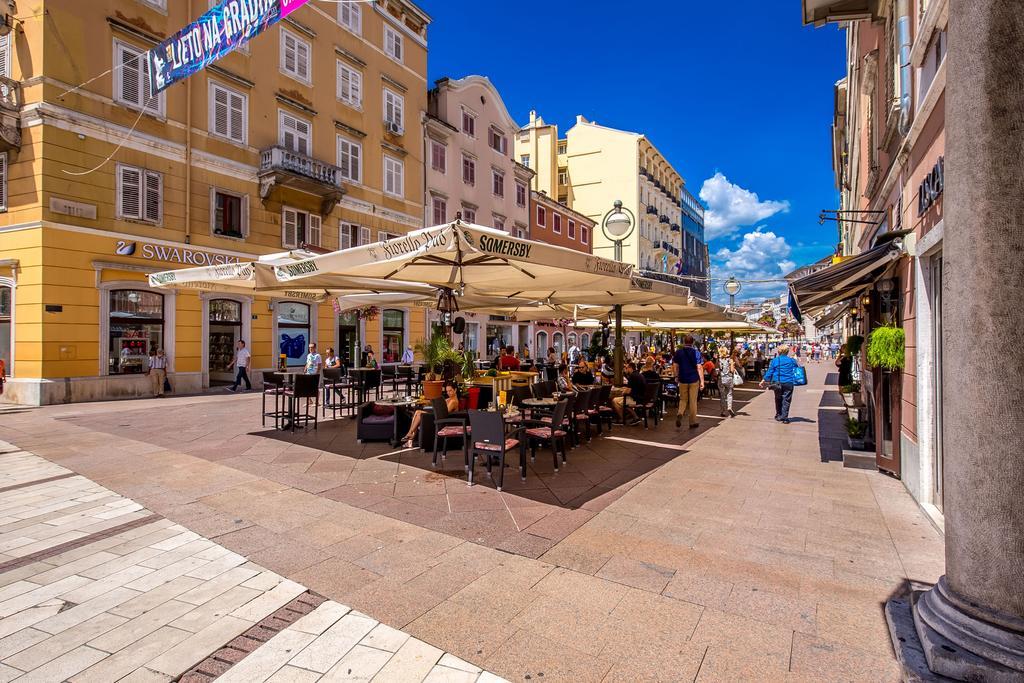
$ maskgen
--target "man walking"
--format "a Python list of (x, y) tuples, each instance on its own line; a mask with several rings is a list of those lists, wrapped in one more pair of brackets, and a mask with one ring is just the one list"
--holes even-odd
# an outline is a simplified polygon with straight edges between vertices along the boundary
[(247, 392), (252, 389), (250, 380), (247, 373), (247, 369), (250, 362), (251, 354), (247, 348), (244, 340), (238, 340), (234, 359), (228, 367), (236, 367), (236, 375), (234, 384), (228, 388), (229, 391), (236, 392), (240, 384), (244, 380)]
[(701, 354), (694, 346), (694, 336), (686, 335), (683, 348), (677, 349), (673, 358), (673, 371), (678, 379), (679, 387), (679, 406), (676, 418), (676, 429), (681, 428), (684, 413), (688, 416), (690, 429), (698, 428), (697, 408), (699, 392), (704, 389), (704, 372)]
[(158, 349), (155, 355), (150, 355), (148, 375), (150, 376), (155, 398), (164, 396), (164, 386), (167, 375), (167, 358), (163, 349)]

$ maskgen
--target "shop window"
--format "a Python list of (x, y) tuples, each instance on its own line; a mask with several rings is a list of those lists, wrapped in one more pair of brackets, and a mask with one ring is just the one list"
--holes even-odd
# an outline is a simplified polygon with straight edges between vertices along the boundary
[(11, 287), (7, 286), (0, 286), (0, 362), (2, 362), (7, 373), (12, 373), (12, 318), (13, 308), (12, 304), (13, 296), (13, 291)]
[(215, 235), (237, 238), (244, 238), (247, 233), (247, 200), (246, 196), (217, 189), (213, 189), (211, 203), (212, 212), (211, 223)]
[(108, 374), (142, 374), (148, 369), (148, 357), (150, 352), (163, 348), (164, 332), (164, 298), (162, 294), (138, 290), (113, 290), (109, 293), (110, 301), (110, 316), (108, 354)]
[(285, 355), (288, 366), (304, 366), (309, 344), (311, 340), (310, 313), (310, 308), (308, 304), (296, 302), (277, 302), (276, 307), (276, 318), (279, 340), (279, 354)]
[(396, 363), (400, 360), (405, 344), (405, 313), (397, 309), (385, 309), (382, 313), (383, 343), (381, 357), (385, 363)]
[(242, 313), (242, 304), (236, 301), (223, 299), (211, 299), (208, 308), (209, 333), (208, 338), (208, 369), (211, 374), (218, 374), (222, 376), (216, 379), (226, 380), (233, 374), (230, 365), (234, 359), (237, 342), (241, 339)]
[(564, 345), (564, 338), (561, 332), (557, 332), (552, 335), (552, 346), (554, 347), (556, 354), (560, 357), (565, 350)]
[(587, 351), (590, 346), (590, 336), (587, 334), (583, 334), (581, 337), (581, 343), (580, 345), (582, 350)]
[(537, 333), (536, 350), (538, 357), (546, 357), (548, 350), (548, 334), (542, 331)]

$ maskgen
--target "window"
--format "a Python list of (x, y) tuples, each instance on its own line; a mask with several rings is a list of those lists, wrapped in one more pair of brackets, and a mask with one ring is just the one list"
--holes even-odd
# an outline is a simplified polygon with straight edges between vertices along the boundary
[(576, 237), (576, 222), (572, 219), (568, 219), (567, 228), (567, 238), (574, 240)]
[(321, 216), (288, 208), (284, 208), (282, 218), (282, 247), (289, 249), (299, 248), (303, 245), (321, 246)]
[(361, 169), (362, 151), (361, 144), (339, 135), (337, 138), (338, 146), (338, 164), (342, 178), (354, 183), (359, 183), (361, 180)]
[(114, 62), (120, 70), (115, 70), (115, 80), (114, 99), (119, 102), (132, 108), (140, 109), (158, 116), (163, 116), (165, 104), (165, 95), (161, 93), (155, 96), (151, 93), (148, 62), (144, 57), (146, 51), (116, 40), (114, 44), (115, 51)]
[(0, 36), (0, 76), (11, 78), (11, 66), (10, 33)]
[(517, 206), (521, 207), (525, 207), (527, 203), (527, 190), (526, 185), (518, 181), (515, 183), (516, 187), (516, 202)]
[(561, 214), (556, 213), (552, 213), (552, 229), (555, 234), (561, 234), (562, 230), (561, 221), (562, 217)]
[(337, 63), (337, 98), (345, 104), (352, 107), (361, 108), (362, 104), (362, 74), (339, 60)]
[(520, 156), (520, 161), (523, 166), (530, 167), (530, 154), (524, 154)]
[(384, 52), (391, 58), (396, 61), (401, 63), (403, 60), (403, 36), (390, 26), (384, 26)]
[(471, 137), (475, 137), (475, 130), (476, 116), (464, 108), (462, 110), (462, 132)]
[(581, 224), (580, 229), (580, 240), (582, 244), (587, 245), (589, 244), (589, 228), (585, 225)]
[(433, 225), (440, 225), (447, 222), (447, 203), (444, 198), (436, 196), (432, 198), (433, 220)]
[(143, 3), (152, 7), (162, 10), (166, 10), (166, 0), (142, 0)]
[(537, 222), (538, 226), (542, 227), (546, 227), (546, 208), (542, 206), (537, 206)]
[(505, 230), (505, 225), (506, 217), (496, 214), (492, 214), (492, 224), (495, 229), (501, 230)]
[(393, 124), (400, 129), (404, 129), (404, 98), (400, 95), (387, 88), (384, 88), (384, 119), (385, 123)]
[(363, 228), (356, 224), (342, 222), (340, 225), (339, 248), (343, 250), (364, 244), (369, 242), (368, 234), (365, 243), (362, 239), (362, 232)]
[(568, 185), (568, 175), (567, 168), (562, 167), (558, 171), (558, 185)]
[(247, 142), (247, 96), (211, 81), (209, 91), (209, 129), (212, 134), (244, 144)]
[(282, 110), (279, 114), (279, 144), (289, 150), (304, 155), (309, 155), (311, 148), (311, 123), (293, 116)]
[(560, 141), (557, 145), (557, 154), (561, 155), (566, 154), (567, 150), (567, 141)]
[(504, 173), (496, 169), (492, 169), (492, 193), (497, 197), (504, 197)]
[(311, 44), (289, 31), (282, 29), (280, 47), (280, 68), (283, 73), (307, 84), (311, 83), (310, 68)]
[(430, 161), (432, 170), (436, 171), (442, 174), (446, 174), (446, 153), (447, 149), (444, 144), (435, 140), (430, 140)]
[(399, 238), (401, 235), (381, 230), (382, 231), (378, 231), (378, 242), (383, 242)]
[(211, 216), (210, 223), (213, 230), (213, 234), (228, 237), (243, 238), (247, 235), (248, 203), (247, 196), (211, 187)]
[(164, 318), (164, 298), (162, 294), (141, 290), (111, 290), (109, 296), (108, 375), (141, 374), (149, 369), (149, 352), (163, 348)]
[(464, 206), (462, 212), (464, 221), (471, 223), (476, 223), (476, 218), (475, 209)]
[(357, 35), (361, 34), (361, 21), (362, 17), (360, 5), (353, 2), (342, 2), (339, 6), (339, 23), (348, 30)]
[(117, 215), (121, 218), (157, 223), (162, 219), (162, 174), (137, 167), (117, 165)]
[(4, 153), (0, 153), (0, 211), (6, 211), (8, 204), (8, 181), (8, 156), (6, 152)]
[(308, 344), (312, 341), (310, 323), (310, 308), (308, 304), (296, 302), (284, 301), (275, 304), (279, 344), (279, 353), (285, 356), (287, 365), (292, 367), (305, 365), (306, 358), (308, 351)]
[(488, 145), (494, 150), (502, 154), (507, 154), (507, 139), (500, 131), (493, 127), (489, 128), (489, 134)]
[(383, 160), (384, 172), (384, 193), (399, 197), (404, 196), (404, 165), (402, 161), (384, 154)]
[(386, 363), (396, 363), (400, 360), (405, 344), (405, 312), (397, 309), (384, 309), (381, 316), (383, 333), (382, 346), (382, 360)]
[(13, 293), (13, 288), (9, 286), (0, 285), (0, 360), (4, 363), (7, 374), (12, 374), (12, 333)]
[(475, 186), (475, 160), (470, 157), (464, 155), (462, 164), (463, 168), (463, 182), (468, 185)]

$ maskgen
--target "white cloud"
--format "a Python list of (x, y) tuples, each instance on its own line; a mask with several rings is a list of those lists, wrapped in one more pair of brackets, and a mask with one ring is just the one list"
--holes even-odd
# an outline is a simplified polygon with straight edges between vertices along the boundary
[[(712, 255), (712, 270), (717, 280), (734, 276), (743, 282), (743, 289), (738, 297), (743, 300), (756, 300), (777, 295), (785, 291), (786, 284), (781, 281), (784, 275), (793, 270), (797, 266), (790, 258), (792, 249), (785, 239), (761, 226), (743, 235), (737, 247), (733, 249), (723, 247)], [(721, 285), (712, 289), (716, 299), (721, 299)], [(758, 280), (780, 280), (779, 282), (750, 282)]]
[(720, 171), (705, 181), (700, 191), (700, 198), (709, 206), (705, 216), (705, 233), (708, 241), (735, 233), (743, 226), (749, 226), (781, 212), (788, 212), (790, 206), (788, 201), (760, 200), (757, 194), (730, 182)]

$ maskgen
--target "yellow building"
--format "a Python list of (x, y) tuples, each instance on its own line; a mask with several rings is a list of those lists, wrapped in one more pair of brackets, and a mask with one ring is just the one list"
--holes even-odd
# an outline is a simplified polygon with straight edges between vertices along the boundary
[(634, 230), (623, 244), (623, 260), (642, 269), (674, 274), (682, 254), (682, 191), (685, 185), (683, 178), (644, 135), (605, 127), (578, 116), (575, 124), (560, 140), (557, 127), (531, 112), (529, 124), (522, 129), (516, 139), (516, 158), (536, 171), (532, 189), (545, 193), (596, 222), (593, 241), (593, 253), (612, 258), (614, 245), (601, 230), (602, 220), (617, 199), (636, 217)]
[(230, 378), (225, 367), (236, 339), (246, 339), (253, 353), (253, 369), (270, 368), (280, 347), (293, 352), (289, 362), (299, 364), (309, 339), (354, 356), (358, 325), (362, 342), (400, 356), (403, 346), (423, 335), (423, 312), (393, 309), (369, 321), (336, 315), (330, 305), (185, 291), (152, 291), (147, 286), (147, 273), (171, 268), (231, 262), (304, 247), (334, 249), (400, 234), (422, 226), (423, 140), (421, 113), (426, 107), (427, 15), (407, 0), (381, 0), (365, 4), (309, 3), (215, 64), (151, 97), (141, 54), (209, 9), (208, 0), (45, 0), (20, 1), (14, 30), (0, 40), (0, 73), (14, 89), (0, 104), (0, 114), (17, 125), (0, 129), (3, 212), (0, 216), (0, 355), (7, 367), (6, 400), (35, 404), (147, 395), (146, 354), (156, 346), (168, 350), (170, 381), (177, 393), (198, 391)]

